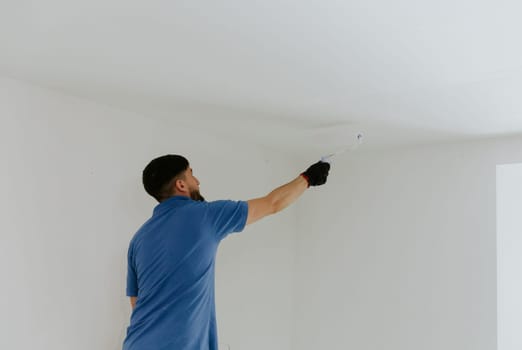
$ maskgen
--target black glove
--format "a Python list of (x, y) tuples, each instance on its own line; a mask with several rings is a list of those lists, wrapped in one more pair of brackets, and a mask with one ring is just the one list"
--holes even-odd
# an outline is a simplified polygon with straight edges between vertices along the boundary
[(326, 183), (330, 167), (330, 163), (319, 161), (309, 167), (306, 171), (301, 174), (307, 181), (309, 186), (317, 186), (322, 185)]

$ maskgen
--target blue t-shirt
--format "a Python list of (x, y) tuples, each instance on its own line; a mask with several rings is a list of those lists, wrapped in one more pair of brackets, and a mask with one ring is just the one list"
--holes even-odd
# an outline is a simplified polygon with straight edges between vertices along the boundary
[(137, 304), (132, 313), (129, 327), (123, 345), (123, 350), (218, 350), (214, 292), (214, 273), (216, 252), (219, 242), (230, 233), (242, 231), (245, 226), (248, 214), (248, 203), (243, 201), (223, 201), (205, 202), (195, 201), (183, 196), (175, 196), (157, 205), (151, 218), (139, 229), (130, 242), (128, 255), (127, 296), (137, 296)]

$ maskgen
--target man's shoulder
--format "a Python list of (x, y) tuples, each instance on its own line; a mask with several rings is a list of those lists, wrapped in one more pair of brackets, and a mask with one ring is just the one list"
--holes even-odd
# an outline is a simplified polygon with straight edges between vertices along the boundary
[(212, 201), (208, 202), (204, 202), (208, 204), (206, 205), (213, 206), (234, 205), (237, 205), (242, 203), (246, 203), (246, 201), (240, 200), (225, 199), (221, 199), (219, 200)]

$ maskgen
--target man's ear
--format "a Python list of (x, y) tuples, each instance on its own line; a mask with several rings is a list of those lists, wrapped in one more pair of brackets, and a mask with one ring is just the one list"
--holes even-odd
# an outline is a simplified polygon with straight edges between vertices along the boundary
[(174, 184), (174, 190), (177, 192), (184, 193), (188, 191), (188, 187), (185, 181), (181, 179), (177, 179)]

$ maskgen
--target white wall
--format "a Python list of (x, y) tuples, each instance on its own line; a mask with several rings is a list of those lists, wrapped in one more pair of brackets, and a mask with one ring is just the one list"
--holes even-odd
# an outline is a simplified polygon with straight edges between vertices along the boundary
[(295, 349), (306, 350), (324, 349), (393, 350), (490, 350), (496, 348), (496, 164), (522, 161), (522, 137), (377, 152), (354, 153), (338, 159), (333, 166), (328, 185), (299, 203), (296, 302)]
[(497, 166), (497, 286), (498, 322), (497, 326), (498, 334), (498, 350), (518, 350), (522, 348), (522, 334), (520, 330), (522, 322), (522, 257), (521, 253), (522, 243), (522, 163), (515, 164), (505, 164)]
[[(490, 350), (496, 347), (495, 165), (522, 161), (522, 138), (507, 139), (389, 151), (352, 153), (336, 160), (326, 187), (310, 190), (296, 207), (248, 228), (243, 234), (224, 240), (218, 255), (217, 296), (221, 341), (231, 345), (232, 350), (340, 349), (433, 350)], [(141, 188), (140, 171), (153, 156), (175, 152), (188, 155), (202, 186), (202, 193), (209, 199), (246, 199), (263, 194), (302, 171), (308, 160), (293, 165), (273, 152), (265, 152), (240, 139), (231, 140), (176, 126), (185, 116), (174, 116), (175, 123), (142, 117), (3, 78), (0, 82), (0, 155), (3, 163), (0, 181), (0, 261), (1, 287), (0, 349), (120, 349), (130, 310), (124, 293), (126, 253), (129, 238), (150, 214), (155, 203)]]
[[(293, 169), (272, 153), (268, 158), (260, 149), (251, 147), (244, 142), (203, 134), (197, 130), (178, 128), (178, 121), (183, 121), (184, 115), (173, 116), (173, 122), (157, 121), (7, 79), (0, 79), (0, 155), (2, 159), (0, 213), (0, 309), (0, 348), (65, 350), (120, 349), (131, 309), (125, 296), (126, 252), (129, 240), (140, 224), (150, 216), (155, 202), (142, 190), (140, 174), (143, 168), (153, 157), (167, 153), (180, 153), (188, 157), (201, 183), (202, 193), (209, 199), (245, 199), (264, 194), (285, 179), (291, 179), (299, 169)], [(293, 264), (295, 208), (283, 214), (247, 228), (243, 235), (225, 240), (219, 252), (217, 270), (217, 306), (222, 342), (230, 344), (232, 350), (287, 349), (291, 348)]]

